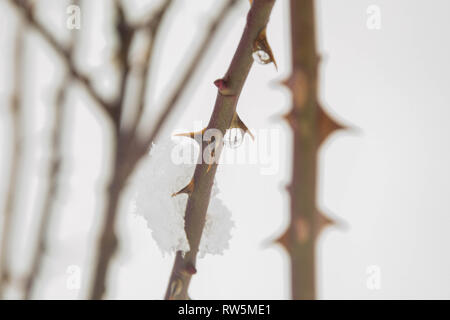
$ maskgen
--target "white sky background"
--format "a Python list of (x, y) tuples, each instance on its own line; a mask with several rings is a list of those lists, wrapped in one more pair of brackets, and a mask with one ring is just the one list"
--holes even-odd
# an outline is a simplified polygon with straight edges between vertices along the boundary
[[(323, 0), (317, 2), (318, 46), (323, 58), (320, 71), (320, 99), (330, 114), (358, 130), (338, 133), (326, 142), (320, 153), (318, 206), (346, 223), (347, 230), (329, 229), (321, 237), (318, 248), (318, 268), (319, 298), (450, 298), (449, 252), (450, 202), (450, 125), (450, 61), (448, 1), (400, 0)], [(256, 134), (262, 129), (280, 129), (280, 142), (273, 147), (271, 158), (280, 164), (276, 175), (261, 175), (259, 165), (225, 165), (218, 168), (217, 179), (223, 201), (231, 210), (236, 225), (230, 247), (223, 256), (207, 256), (199, 261), (189, 292), (194, 299), (281, 299), (289, 297), (288, 260), (282, 249), (268, 243), (285, 229), (288, 215), (288, 198), (284, 188), (289, 180), (291, 139), (288, 126), (274, 118), (290, 108), (290, 93), (274, 83), (290, 74), (288, 0), (277, 0), (268, 29), (268, 36), (279, 66), (278, 74), (273, 66), (254, 65), (239, 101), (238, 110), (241, 117)], [(85, 298), (95, 246), (103, 186), (107, 172), (109, 138), (108, 129), (101, 115), (81, 90), (74, 89), (66, 122), (66, 152), (60, 209), (52, 227), (51, 245), (40, 287), (39, 297), (68, 299)], [(27, 131), (26, 169), (22, 186), (14, 261), (14, 269), (19, 277), (26, 271), (34, 221), (31, 217), (41, 205), (38, 191), (44, 188), (46, 147), (43, 138), (48, 137), (53, 91), (61, 79), (62, 71), (56, 57), (34, 33), (28, 37), (25, 100)], [(125, 207), (119, 223), (121, 247), (110, 273), (110, 298), (158, 299), (163, 297), (173, 261), (172, 255), (163, 257), (153, 240), (144, 220), (128, 213)], [(179, 0), (164, 24), (165, 36), (160, 42), (148, 101), (153, 115), (171, 87), (171, 80), (189, 58), (198, 33), (205, 29), (217, 1)], [(216, 97), (213, 81), (225, 73), (243, 30), (248, 3), (244, 0), (231, 16), (198, 75), (162, 135), (194, 129), (200, 120), (207, 123)], [(82, 13), (81, 43), (77, 47), (80, 66), (107, 90), (111, 84), (112, 69), (108, 67), (108, 47), (113, 39), (103, 37), (107, 17), (111, 14), (107, 0), (87, 1)], [(0, 1), (0, 164), (6, 169), (9, 153), (9, 129), (8, 98), (10, 93), (11, 51), (15, 25), (14, 10)], [(39, 15), (60, 39), (65, 38), (66, 1), (41, 0)], [(381, 8), (381, 30), (368, 30), (366, 8), (374, 4)], [(67, 287), (68, 269), (72, 264), (82, 269), (83, 286), (80, 291)], [(136, 17), (152, 8), (156, 0), (127, 1), (130, 17)], [(366, 269), (374, 264), (381, 269), (381, 289), (368, 290)], [(6, 171), (0, 170), (1, 193), (6, 189)], [(236, 152), (244, 152), (249, 140)]]

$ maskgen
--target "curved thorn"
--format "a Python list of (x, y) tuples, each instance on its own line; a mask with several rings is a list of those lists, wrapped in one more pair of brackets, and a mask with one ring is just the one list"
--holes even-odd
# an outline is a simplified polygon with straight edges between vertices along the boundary
[(214, 85), (218, 88), (220, 94), (224, 96), (232, 96), (235, 94), (233, 94), (231, 89), (228, 85), (227, 80), (223, 79), (218, 79), (214, 81)]
[(254, 52), (261, 50), (262, 51), (266, 53), (269, 57), (269, 59), (261, 61), (265, 64), (272, 62), (278, 72), (278, 67), (271, 48), (267, 40), (266, 29), (266, 27), (264, 27), (259, 34), (257, 38), (254, 43), (253, 48)]
[(234, 128), (242, 130), (243, 132), (249, 134), (249, 135), (254, 142), (255, 138), (254, 136), (245, 124), (240, 118), (236, 112), (234, 115), (230, 126), (229, 129), (233, 129)]
[(192, 179), (187, 186), (182, 189), (181, 190), (177, 192), (172, 194), (171, 196), (173, 197), (183, 193), (190, 195), (193, 192), (195, 184), (193, 179)]

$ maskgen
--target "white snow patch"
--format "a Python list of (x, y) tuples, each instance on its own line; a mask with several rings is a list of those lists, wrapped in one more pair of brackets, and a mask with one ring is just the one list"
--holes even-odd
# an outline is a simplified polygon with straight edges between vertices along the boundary
[[(171, 157), (174, 148), (185, 150), (193, 149), (191, 144), (180, 145), (169, 139), (152, 145), (149, 157), (142, 160), (130, 184), (133, 195), (131, 211), (144, 217), (153, 237), (163, 254), (179, 251), (189, 252), (189, 246), (184, 228), (184, 218), (188, 195), (182, 194), (172, 197), (173, 193), (177, 192), (189, 183), (195, 170), (195, 164), (176, 164)], [(228, 248), (231, 237), (231, 230), (234, 225), (231, 219), (231, 214), (229, 210), (217, 196), (219, 192), (216, 183), (214, 183), (204, 229), (200, 243), (199, 256), (203, 257), (207, 254), (223, 254), (224, 250)]]

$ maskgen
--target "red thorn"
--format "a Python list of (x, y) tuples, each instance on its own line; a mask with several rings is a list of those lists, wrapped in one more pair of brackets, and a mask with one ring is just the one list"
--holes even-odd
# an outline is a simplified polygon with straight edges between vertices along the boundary
[(197, 273), (197, 271), (195, 267), (191, 264), (190, 264), (186, 266), (185, 269), (185, 270), (188, 274), (193, 275)]
[(230, 88), (229, 87), (226, 80), (224, 79), (218, 79), (214, 81), (214, 84), (218, 89), (221, 95), (228, 96), (229, 96), (233, 95)]

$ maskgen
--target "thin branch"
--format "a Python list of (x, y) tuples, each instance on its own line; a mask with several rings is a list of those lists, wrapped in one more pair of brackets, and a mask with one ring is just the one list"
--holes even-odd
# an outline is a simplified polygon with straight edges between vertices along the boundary
[[(39, 277), (42, 266), (47, 245), (46, 245), (50, 223), (55, 210), (58, 188), (58, 180), (60, 176), (60, 172), (62, 159), (64, 121), (66, 113), (66, 102), (71, 80), (70, 72), (67, 72), (61, 85), (56, 91), (56, 98), (54, 110), (53, 130), (52, 131), (50, 145), (50, 158), (48, 186), (44, 199), (44, 203), (41, 210), (40, 219), (37, 232), (36, 247), (32, 254), (31, 265), (29, 273), (25, 280), (24, 289), (24, 299), (28, 300), (31, 298), (35, 289), (36, 281)], [(72, 61), (74, 56), (74, 49), (78, 32), (77, 30), (72, 30), (71, 38), (68, 50)], [(79, 0), (73, 0), (73, 4), (80, 5)]]
[(120, 128), (124, 110), (124, 101), (125, 101), (128, 78), (131, 68), (128, 58), (131, 45), (136, 31), (127, 23), (124, 10), (121, 1), (117, 0), (115, 1), (116, 11), (116, 34), (118, 35), (119, 41), (117, 48), (117, 58), (120, 63), (119, 90), (115, 102), (114, 101), (113, 122), (115, 127), (116, 139), (120, 136), (121, 131)]
[(129, 133), (127, 138), (131, 140), (135, 137), (139, 122), (144, 111), (145, 106), (146, 90), (148, 88), (150, 65), (155, 49), (155, 43), (159, 33), (162, 19), (170, 6), (173, 0), (166, 0), (156, 13), (151, 17), (150, 22), (137, 26), (139, 28), (149, 32), (150, 42), (143, 58), (143, 65), (139, 68), (141, 71), (140, 84), (138, 90), (138, 107), (130, 125), (131, 132)]
[(12, 126), (12, 142), (13, 146), (12, 155), (10, 161), (10, 171), (8, 191), (7, 194), (1, 233), (2, 237), (0, 255), (0, 299), (3, 298), (5, 290), (11, 279), (10, 264), (10, 254), (12, 233), (14, 217), (17, 203), (17, 195), (20, 171), (20, 166), (23, 160), (23, 132), (24, 128), (22, 118), (23, 114), (22, 107), (23, 67), (24, 52), (23, 50), (26, 24), (19, 20), (16, 32), (14, 51), (14, 68), (12, 77), (13, 81), (13, 89), (11, 106)]
[(112, 118), (113, 122), (114, 143), (113, 147), (112, 164), (113, 169), (110, 180), (107, 187), (107, 191), (105, 199), (104, 220), (100, 238), (98, 242), (97, 260), (92, 281), (92, 286), (90, 294), (92, 299), (101, 299), (106, 290), (106, 274), (110, 260), (116, 250), (118, 240), (114, 230), (120, 196), (124, 184), (119, 175), (120, 170), (120, 166), (125, 156), (122, 143), (123, 139), (121, 133), (121, 123), (123, 114), (128, 75), (130, 68), (128, 60), (132, 39), (134, 35), (134, 31), (126, 21), (124, 11), (121, 2), (115, 0), (116, 18), (116, 33), (119, 39), (118, 50), (118, 58), (121, 65), (121, 73), (119, 76), (119, 92), (115, 104)]
[[(234, 57), (225, 76), (215, 82), (219, 89), (213, 112), (205, 133), (212, 129), (220, 130), (222, 138), (231, 125), (236, 113), (236, 108), (239, 96), (253, 63), (253, 46), (259, 35), (266, 28), (275, 0), (255, 0), (247, 16), (247, 23)], [(181, 252), (177, 253), (175, 261), (165, 296), (166, 299), (188, 299), (188, 289), (192, 276), (196, 271), (196, 259), (210, 199), (211, 190), (217, 168), (217, 160), (212, 164), (206, 164), (201, 151), (199, 157), (200, 163), (196, 167), (192, 180), (193, 190), (189, 194), (185, 216), (185, 229), (190, 248), (190, 251), (183, 256)], [(202, 141), (202, 150), (206, 150), (210, 144), (214, 144), (214, 158), (219, 160), (222, 147), (222, 139), (216, 139), (212, 142)]]
[(105, 100), (97, 93), (91, 80), (80, 72), (77, 69), (71, 57), (71, 52), (59, 43), (55, 37), (36, 19), (33, 13), (32, 7), (19, 0), (9, 0), (10, 3), (19, 9), (23, 17), (26, 19), (30, 26), (34, 27), (35, 29), (60, 56), (67, 65), (70, 71), (71, 75), (81, 83), (92, 98), (109, 117), (112, 117), (113, 108), (113, 104)]

